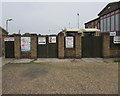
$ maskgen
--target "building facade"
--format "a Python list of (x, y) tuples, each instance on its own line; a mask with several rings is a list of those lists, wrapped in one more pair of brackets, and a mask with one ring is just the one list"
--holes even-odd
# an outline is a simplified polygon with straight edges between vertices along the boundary
[(116, 32), (118, 36), (119, 33), (120, 35), (120, 1), (116, 2), (109, 3), (101, 12), (100, 11), (98, 15), (99, 17), (95, 19), (85, 23), (85, 28), (96, 28), (101, 30), (101, 32), (109, 32), (107, 33), (112, 32)]
[(100, 18), (100, 26), (101, 32), (117, 32), (117, 34), (120, 33), (120, 1), (118, 2), (109, 3), (98, 15)]
[(90, 21), (85, 23), (85, 28), (95, 28), (100, 29), (100, 18), (98, 18), (100, 17), (96, 18)]
[(4, 46), (5, 48), (4, 41), (4, 36), (5, 38), (8, 34), (8, 32), (4, 29), (1, 27), (0, 28), (0, 56), (4, 56)]

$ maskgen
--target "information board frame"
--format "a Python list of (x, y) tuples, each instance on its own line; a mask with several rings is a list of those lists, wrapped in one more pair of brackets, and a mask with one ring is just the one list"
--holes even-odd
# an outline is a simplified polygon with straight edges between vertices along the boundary
[(21, 51), (24, 51), (22, 52), (27, 51), (31, 51), (31, 37), (21, 37)]
[(74, 48), (74, 36), (66, 36), (65, 39), (65, 48)]

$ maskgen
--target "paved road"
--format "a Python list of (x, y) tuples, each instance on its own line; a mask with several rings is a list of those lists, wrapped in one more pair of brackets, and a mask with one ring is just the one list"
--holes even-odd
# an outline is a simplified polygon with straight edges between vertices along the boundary
[(74, 61), (74, 60), (70, 62), (53, 62), (49, 63), (45, 62), (26, 64), (8, 64), (3, 66), (3, 89), (2, 89), (4, 94), (58, 94), (56, 93), (61, 94), (113, 94), (117, 93), (118, 89), (118, 64), (116, 63), (109, 63), (97, 62), (99, 63), (91, 62), (86, 62)]

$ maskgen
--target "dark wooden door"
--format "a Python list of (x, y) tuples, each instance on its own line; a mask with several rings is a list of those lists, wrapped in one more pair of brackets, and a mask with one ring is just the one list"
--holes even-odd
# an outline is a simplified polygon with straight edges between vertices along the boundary
[(102, 37), (100, 36), (85, 36), (87, 37), (82, 37), (82, 57), (87, 58), (93, 58), (98, 57), (102, 57)]
[(6, 41), (5, 44), (5, 58), (14, 58), (15, 57), (14, 52), (14, 41)]
[[(37, 52), (37, 57), (40, 58), (57, 58), (58, 56), (58, 45), (57, 40), (58, 42), (57, 37), (58, 36), (42, 36), (40, 37), (45, 37), (46, 39), (45, 38), (46, 42), (45, 44), (38, 44), (38, 46), (37, 49), (38, 47)], [(56, 37), (56, 43), (50, 43), (49, 40), (50, 38), (48, 37)], [(39, 37), (38, 36), (38, 38), (39, 38)]]

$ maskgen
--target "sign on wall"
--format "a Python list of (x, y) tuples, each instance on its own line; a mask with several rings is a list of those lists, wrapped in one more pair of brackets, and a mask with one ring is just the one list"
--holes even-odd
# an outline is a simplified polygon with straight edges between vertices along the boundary
[(113, 40), (114, 44), (120, 44), (120, 36), (114, 36), (114, 42)]
[(66, 48), (73, 48), (74, 47), (73, 43), (74, 45), (73, 41), (74, 43), (74, 38), (72, 37), (66, 37)]
[(7, 37), (3, 39), (5, 40), (3, 41), (14, 41), (14, 37)]
[(56, 43), (56, 37), (54, 36), (50, 36), (49, 39), (49, 43)]
[(38, 44), (46, 44), (46, 37), (38, 37)]
[(32, 38), (28, 37), (21, 37), (21, 51), (31, 51), (30, 44), (31, 40), (30, 39)]
[(110, 36), (116, 36), (116, 32), (110, 32)]

